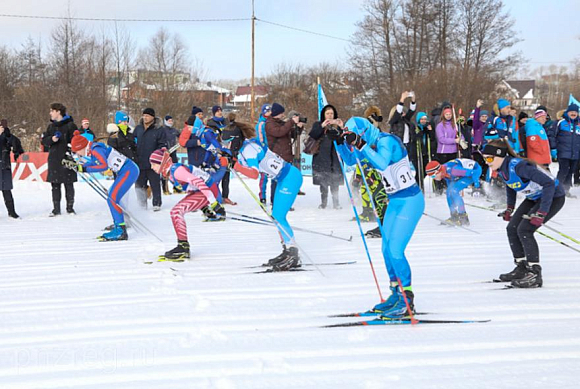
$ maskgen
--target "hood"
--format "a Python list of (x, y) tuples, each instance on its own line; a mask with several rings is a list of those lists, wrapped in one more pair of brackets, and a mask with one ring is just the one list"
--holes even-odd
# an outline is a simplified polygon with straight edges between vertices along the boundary
[(333, 119), (338, 119), (338, 115), (337, 111), (333, 105), (327, 104), (322, 109), (319, 117), (321, 122), (325, 122), (323, 121), (325, 120), (323, 114), (326, 109), (329, 108), (333, 110), (334, 115)]
[(348, 131), (351, 131), (359, 135), (365, 142), (371, 146), (375, 145), (378, 139), (380, 132), (380, 130), (373, 126), (367, 119), (360, 117), (352, 117), (346, 122), (345, 126)]
[(416, 124), (419, 125), (420, 125), (420, 122), (421, 118), (426, 117), (427, 117), (427, 114), (424, 112), (419, 112), (418, 114), (417, 112), (416, 119)]

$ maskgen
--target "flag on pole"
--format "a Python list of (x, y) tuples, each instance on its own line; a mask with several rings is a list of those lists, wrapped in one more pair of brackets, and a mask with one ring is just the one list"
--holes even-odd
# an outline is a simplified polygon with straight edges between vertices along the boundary
[(571, 93), (569, 99), (569, 105), (571, 104), (575, 104), (579, 106), (580, 106), (580, 102), (576, 99), (574, 97)]
[[(320, 83), (320, 79), (318, 77), (318, 112), (320, 116), (324, 107), (324, 106), (328, 105), (326, 97), (323, 91)], [(323, 121), (323, 118), (319, 116), (319, 120)]]

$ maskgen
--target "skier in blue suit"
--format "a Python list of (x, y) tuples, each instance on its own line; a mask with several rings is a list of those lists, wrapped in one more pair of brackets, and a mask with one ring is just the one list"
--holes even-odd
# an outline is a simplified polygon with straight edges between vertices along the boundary
[(119, 204), (122, 198), (136, 181), (139, 175), (139, 168), (133, 161), (111, 147), (99, 142), (91, 143), (76, 130), (71, 142), (71, 150), (78, 155), (82, 157), (87, 157), (88, 161), (73, 167), (79, 172), (85, 172), (90, 173), (103, 172), (109, 169), (116, 173), (116, 179), (108, 191), (107, 201), (114, 223), (112, 229), (98, 238), (103, 241), (108, 241), (127, 240), (128, 238), (123, 212)]
[(277, 226), (282, 240), (283, 250), (280, 255), (269, 260), (267, 266), (273, 266), (273, 271), (283, 271), (302, 266), (298, 250), (295, 243), (293, 231), (287, 220), (287, 214), (294, 202), (301, 187), (303, 179), (299, 170), (263, 145), (259, 140), (255, 139), (255, 129), (249, 125), (237, 122), (245, 139), (239, 153), (233, 169), (253, 179), (257, 179), (262, 172), (272, 180), (277, 182), (272, 213), (273, 218), (277, 221)]
[(372, 167), (381, 173), (385, 181), (387, 194), (389, 198), (389, 206), (382, 222), (382, 251), (390, 281), (391, 296), (384, 302), (374, 306), (373, 311), (380, 313), (384, 319), (400, 318), (409, 315), (414, 308), (414, 295), (411, 282), (411, 269), (405, 254), (405, 250), (424, 211), (425, 203), (423, 195), (415, 180), (415, 170), (410, 161), (405, 147), (400, 139), (395, 135), (383, 133), (372, 125), (369, 121), (361, 117), (352, 117), (345, 125), (345, 131), (338, 130), (329, 135), (336, 140), (338, 145), (337, 149), (347, 165), (355, 165), (359, 161), (366, 159)]
[(447, 224), (458, 225), (469, 225), (469, 221), (464, 202), (460, 194), (460, 192), (472, 184), (476, 188), (480, 187), (479, 177), (481, 176), (482, 170), (481, 166), (473, 160), (460, 158), (452, 160), (442, 165), (437, 161), (432, 161), (427, 164), (426, 169), (426, 173), (438, 181), (445, 180), (447, 184), (447, 200), (450, 211), (451, 217), (445, 221)]

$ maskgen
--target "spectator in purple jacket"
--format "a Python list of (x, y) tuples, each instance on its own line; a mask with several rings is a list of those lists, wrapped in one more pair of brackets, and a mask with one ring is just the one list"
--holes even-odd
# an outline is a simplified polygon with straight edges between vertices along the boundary
[(451, 107), (447, 106), (442, 109), (441, 120), (437, 125), (436, 130), (437, 144), (438, 142), (437, 153), (437, 158), (440, 163), (443, 164), (452, 160), (458, 157), (458, 144), (461, 138), (457, 134), (457, 128), (453, 122), (453, 116)]
[(478, 99), (474, 113), (473, 119), (473, 123), (472, 130), (473, 128), (472, 151), (472, 157), (482, 168), (482, 179), (486, 178), (488, 167), (483, 158), (480, 152), (484, 144), (484, 135), (487, 125), (487, 121), (489, 116), (488, 111), (480, 109), (483, 104), (483, 100)]

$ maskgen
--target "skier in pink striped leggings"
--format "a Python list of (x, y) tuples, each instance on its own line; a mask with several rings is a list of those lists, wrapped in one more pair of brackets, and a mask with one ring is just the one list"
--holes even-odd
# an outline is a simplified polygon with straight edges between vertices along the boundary
[(225, 217), (225, 211), (221, 204), (217, 201), (218, 191), (216, 183), (220, 181), (226, 171), (227, 160), (223, 161), (225, 165), (220, 164), (219, 169), (212, 173), (205, 171), (200, 168), (172, 162), (170, 156), (166, 150), (155, 150), (150, 157), (150, 162), (153, 170), (168, 179), (175, 185), (181, 186), (188, 194), (172, 208), (170, 214), (178, 241), (177, 247), (167, 252), (158, 259), (162, 261), (170, 261), (181, 262), (190, 257), (190, 247), (187, 234), (187, 226), (184, 217), (186, 213), (193, 212), (201, 209), (208, 218), (215, 220)]

